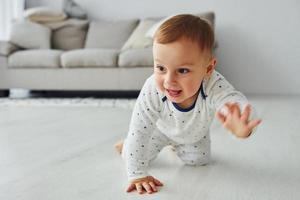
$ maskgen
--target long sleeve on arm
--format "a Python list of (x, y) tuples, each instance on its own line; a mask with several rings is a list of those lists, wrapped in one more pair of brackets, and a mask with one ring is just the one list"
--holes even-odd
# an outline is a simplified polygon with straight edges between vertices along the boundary
[(147, 79), (137, 99), (132, 115), (130, 123), (129, 130), (127, 138), (127, 151), (125, 157), (126, 160), (128, 177), (129, 181), (135, 179), (144, 177), (148, 175), (147, 171), (149, 159), (147, 154), (148, 150), (148, 144), (159, 116), (160, 110), (160, 95), (155, 86), (154, 78), (153, 75)]
[[(217, 111), (219, 111), (226, 116), (228, 112), (228, 110), (224, 105), (229, 102), (233, 102), (238, 103), (238, 104), (242, 113), (249, 102), (245, 96), (241, 92), (236, 90), (222, 75), (215, 71), (212, 75), (208, 82), (206, 87), (209, 104), (209, 105)], [(255, 119), (257, 116), (256, 112), (253, 106), (251, 104), (251, 110), (249, 118), (249, 120)], [(253, 132), (256, 130), (254, 128)]]

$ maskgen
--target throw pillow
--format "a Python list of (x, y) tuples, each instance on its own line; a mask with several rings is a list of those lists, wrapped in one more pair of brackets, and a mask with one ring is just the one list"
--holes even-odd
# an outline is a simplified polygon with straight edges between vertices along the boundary
[(64, 12), (66, 12), (68, 16), (68, 17), (73, 18), (85, 19), (87, 18), (87, 14), (77, 3), (72, 0), (64, 0), (63, 3), (63, 8)]
[(25, 20), (21, 20), (23, 21), (17, 21), (12, 24), (12, 27), (10, 32), (9, 41), (14, 44), (20, 47), (27, 49), (49, 49), (50, 47), (51, 32), (50, 28), (44, 26), (36, 23)]
[(130, 19), (128, 20), (106, 21), (94, 21), (90, 23), (86, 41), (85, 46), (85, 48), (114, 48), (121, 49), (121, 48), (129, 37), (132, 32), (136, 27), (138, 22), (138, 19)]
[(36, 8), (31, 8), (26, 10), (24, 15), (25, 19), (27, 19), (33, 22), (42, 22), (40, 23), (47, 22), (60, 21), (65, 19), (67, 16), (64, 12), (57, 10), (52, 9), (47, 7), (34, 7)]
[(59, 22), (45, 23), (44, 25), (52, 29), (51, 44), (53, 49), (68, 50), (79, 49), (84, 47), (84, 44), (88, 27), (88, 21), (86, 20), (74, 19), (70, 19), (63, 21)]
[(124, 51), (128, 49), (135, 49), (144, 48), (152, 46), (153, 42), (153, 39), (151, 38), (146, 37), (145, 34), (149, 28), (150, 28), (158, 21), (149, 19), (144, 19), (143, 21), (142, 19), (136, 28), (125, 43), (122, 48), (122, 51)]
[(160, 26), (162, 24), (169, 19), (175, 15), (172, 15), (167, 17), (162, 18), (158, 21), (151, 27), (150, 27), (146, 33), (145, 34), (146, 37), (154, 39), (153, 38), (156, 31)]

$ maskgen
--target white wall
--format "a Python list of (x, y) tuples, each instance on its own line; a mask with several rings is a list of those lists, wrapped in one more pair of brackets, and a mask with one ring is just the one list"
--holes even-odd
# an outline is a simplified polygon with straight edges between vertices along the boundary
[[(219, 45), (217, 50), (218, 64), (218, 70), (237, 88), (246, 93), (285, 93), (300, 94), (300, 25), (300, 1), (296, 0), (288, 0), (284, 1), (276, 0), (204, 0), (191, 0), (187, 1), (177, 0), (125, 0), (76, 0), (79, 4), (87, 10), (91, 19), (99, 18), (114, 19), (155, 16), (164, 16), (175, 13), (189, 12), (196, 13), (211, 10), (216, 13), (216, 35)], [(42, 4), (52, 6), (57, 8), (61, 8), (61, 0), (29, 0), (28, 6), (33, 6)]]

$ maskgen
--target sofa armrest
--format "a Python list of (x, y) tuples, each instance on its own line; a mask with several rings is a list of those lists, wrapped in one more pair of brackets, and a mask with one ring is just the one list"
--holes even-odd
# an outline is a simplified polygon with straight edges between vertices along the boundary
[(20, 48), (15, 45), (7, 41), (0, 41), (0, 55), (3, 56), (8, 56), (19, 49)]

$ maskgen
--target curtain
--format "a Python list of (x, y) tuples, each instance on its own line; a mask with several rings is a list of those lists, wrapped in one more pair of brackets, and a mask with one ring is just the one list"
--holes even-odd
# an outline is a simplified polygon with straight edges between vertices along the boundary
[(25, 0), (0, 0), (0, 40), (8, 40), (9, 37), (9, 33), (12, 21), (15, 20), (19, 19), (23, 17), (24, 6), (25, 4)]

